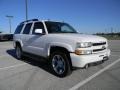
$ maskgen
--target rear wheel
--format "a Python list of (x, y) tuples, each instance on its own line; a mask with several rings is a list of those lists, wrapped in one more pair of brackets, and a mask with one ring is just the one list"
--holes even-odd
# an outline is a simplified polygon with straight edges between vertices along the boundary
[(53, 52), (50, 57), (50, 64), (52, 69), (55, 74), (56, 75), (60, 77), (64, 77), (70, 74), (71, 72), (70, 64), (68, 60), (68, 58), (66, 54), (66, 53), (58, 51), (54, 52)]
[(16, 56), (18, 59), (22, 59), (23, 55), (22, 54), (22, 50), (20, 45), (17, 45), (16, 48)]

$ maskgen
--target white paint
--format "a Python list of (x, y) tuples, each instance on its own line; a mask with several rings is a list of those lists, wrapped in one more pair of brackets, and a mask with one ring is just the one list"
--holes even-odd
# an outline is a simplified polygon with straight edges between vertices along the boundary
[(110, 68), (114, 65), (118, 63), (119, 61), (120, 63), (120, 57), (119, 59), (110, 64), (96, 73), (84, 80), (80, 82), (68, 90), (76, 90), (82, 86), (90, 81), (94, 78), (101, 74), (102, 73)]
[(21, 63), (23, 64), (19, 64), (11, 66), (0, 68), (0, 70), (5, 70), (18, 67), (23, 66), (28, 64), (26, 63)]

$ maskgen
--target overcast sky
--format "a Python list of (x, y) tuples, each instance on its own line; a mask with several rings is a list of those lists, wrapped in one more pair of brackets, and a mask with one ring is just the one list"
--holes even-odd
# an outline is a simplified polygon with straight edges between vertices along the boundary
[[(40, 20), (47, 19), (60, 21), (64, 21), (70, 24), (71, 25), (80, 32), (83, 33), (87, 33), (106, 32), (110, 32), (111, 26), (116, 32), (120, 31), (120, 0), (28, 0), (28, 18), (30, 19), (35, 18), (39, 18)], [(15, 29), (18, 24), (24, 20), (25, 20), (25, 0), (0, 0), (0, 30), (2, 30), (4, 32), (9, 32), (9, 27), (8, 20), (5, 16), (7, 15), (11, 15), (15, 17), (12, 19), (12, 31), (13, 33)]]

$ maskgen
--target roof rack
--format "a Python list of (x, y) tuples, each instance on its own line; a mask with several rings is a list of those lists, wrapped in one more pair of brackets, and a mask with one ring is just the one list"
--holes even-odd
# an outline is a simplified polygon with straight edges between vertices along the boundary
[(35, 21), (40, 21), (37, 19), (29, 19), (31, 20), (27, 20), (20, 23), (22, 24), (26, 22)]

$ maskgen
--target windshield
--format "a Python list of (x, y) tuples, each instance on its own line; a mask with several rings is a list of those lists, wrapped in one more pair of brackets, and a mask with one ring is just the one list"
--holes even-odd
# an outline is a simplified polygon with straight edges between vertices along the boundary
[(78, 33), (74, 30), (76, 29), (72, 29), (74, 28), (72, 27), (66, 23), (56, 22), (52, 22), (48, 21), (44, 23), (46, 24), (48, 31), (48, 33)]

